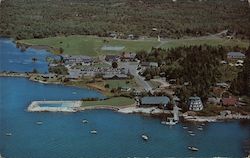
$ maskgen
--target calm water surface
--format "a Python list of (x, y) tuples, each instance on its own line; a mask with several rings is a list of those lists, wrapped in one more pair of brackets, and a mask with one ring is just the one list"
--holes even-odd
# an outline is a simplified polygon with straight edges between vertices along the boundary
[[(197, 135), (191, 137), (186, 130), (182, 128), (183, 124), (179, 124), (172, 127), (161, 125), (160, 120), (133, 114), (128, 115), (106, 110), (97, 110), (74, 113), (30, 113), (26, 111), (28, 105), (34, 100), (77, 100), (81, 98), (92, 97), (96, 97), (103, 98), (104, 96), (96, 91), (56, 85), (46, 85), (30, 81), (23, 78), (18, 78), (0, 77), (0, 153), (8, 158), (74, 158), (89, 157), (93, 158), (102, 157), (156, 157), (156, 158), (173, 156), (176, 157), (185, 157), (189, 156), (200, 157), (223, 156), (242, 157), (246, 154), (243, 149), (244, 141), (250, 138), (250, 122), (243, 124), (238, 121), (234, 121), (223, 123), (211, 123), (207, 124), (203, 127), (203, 131), (199, 131), (196, 125), (185, 125)], [(141, 133), (147, 133), (151, 139), (145, 143), (141, 138)], [(197, 146), (200, 150), (197, 152), (192, 152), (186, 149), (190, 145)], [(89, 133), (94, 129), (98, 131), (97, 136)], [(84, 124), (80, 123), (83, 119), (87, 119), (90, 123)], [(36, 121), (43, 121), (43, 125), (37, 125)], [(6, 136), (6, 132), (11, 132), (13, 136)]]
[[(48, 72), (48, 64), (46, 61), (46, 57), (52, 55), (48, 52), (43, 50), (28, 49), (24, 52), (22, 52), (18, 49), (16, 48), (16, 44), (11, 41), (10, 39), (6, 38), (0, 38), (0, 65), (0, 71), (6, 71), (25, 72), (30, 72), (34, 69), (42, 73), (44, 73)], [(37, 60), (36, 62), (32, 62), (32, 58), (36, 58)]]

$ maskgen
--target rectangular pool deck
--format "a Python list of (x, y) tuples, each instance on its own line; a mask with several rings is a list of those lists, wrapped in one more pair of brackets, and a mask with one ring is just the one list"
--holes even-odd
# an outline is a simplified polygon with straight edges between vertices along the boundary
[(33, 101), (28, 107), (28, 111), (31, 112), (77, 112), (77, 110), (81, 105), (81, 101)]

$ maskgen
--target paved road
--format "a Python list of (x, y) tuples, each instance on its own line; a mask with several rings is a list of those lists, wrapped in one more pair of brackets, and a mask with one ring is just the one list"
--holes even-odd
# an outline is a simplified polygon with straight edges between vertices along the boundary
[(120, 66), (128, 69), (129, 71), (134, 77), (137, 83), (143, 87), (145, 91), (152, 91), (152, 87), (148, 84), (149, 83), (145, 81), (145, 78), (139, 75), (138, 72), (137, 68), (138, 64), (127, 62), (122, 62), (121, 61)]

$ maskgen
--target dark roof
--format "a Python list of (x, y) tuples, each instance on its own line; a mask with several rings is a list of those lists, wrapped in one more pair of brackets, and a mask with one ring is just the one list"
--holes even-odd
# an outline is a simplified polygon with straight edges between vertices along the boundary
[(194, 97), (189, 97), (189, 100), (201, 100), (201, 98), (196, 96)]
[(105, 60), (118, 60), (120, 57), (116, 55), (106, 55)]
[(145, 97), (141, 98), (141, 104), (144, 105), (158, 105), (163, 104), (161, 105), (167, 104), (171, 101), (170, 100), (168, 97), (164, 96), (152, 96), (150, 97)]
[(242, 57), (246, 57), (244, 56), (246, 55), (240, 52), (230, 52), (226, 55), (231, 56)]

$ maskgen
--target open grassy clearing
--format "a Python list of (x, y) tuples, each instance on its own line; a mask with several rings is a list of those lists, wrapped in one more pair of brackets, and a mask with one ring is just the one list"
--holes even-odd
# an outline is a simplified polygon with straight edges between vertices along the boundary
[(106, 100), (94, 101), (83, 101), (82, 106), (101, 106), (105, 105), (110, 106), (121, 106), (131, 105), (136, 102), (134, 101), (136, 100), (130, 99), (132, 98), (122, 97), (114, 97)]
[(159, 82), (150, 80), (149, 82), (148, 80), (148, 82), (153, 89), (158, 88), (160, 88), (158, 87), (162, 84)]
[(205, 44), (213, 46), (219, 46), (217, 45), (228, 46), (237, 46), (247, 48), (249, 45), (250, 47), (250, 41), (245, 41), (236, 39), (232, 39), (216, 38), (193, 38), (189, 39), (185, 39), (171, 40), (166, 42), (165, 44), (161, 45), (161, 48), (167, 48), (165, 49), (172, 48), (183, 46), (199, 45), (203, 45)]
[[(69, 36), (53, 37), (41, 39), (36, 39), (22, 40), (18, 41), (18, 42), (31, 45), (44, 45), (49, 46), (53, 48), (63, 48), (65, 54), (74, 55), (82, 55), (95, 56), (105, 54), (118, 54), (125, 51), (128, 52), (133, 52), (141, 50), (149, 50), (153, 47), (158, 45), (160, 43), (159, 42), (152, 40), (144, 40), (146, 41), (138, 40), (139, 41), (131, 40), (122, 40), (118, 39), (104, 38), (92, 36), (78, 36), (74, 35), (76, 36)], [(124, 47), (123, 49), (118, 51), (106, 50), (102, 50), (103, 45), (104, 46), (117, 47)]]
[[(250, 42), (236, 39), (225, 39), (216, 37), (210, 38), (210, 37), (183, 39), (162, 41), (160, 44), (156, 39), (152, 38), (144, 40), (126, 40), (106, 38), (91, 36), (73, 35), (75, 36), (69, 36), (53, 37), (41, 39), (37, 39), (21, 40), (17, 42), (32, 45), (43, 45), (48, 46), (54, 48), (63, 48), (64, 54), (75, 55), (84, 55), (93, 56), (109, 54), (119, 54), (123, 52), (134, 52), (138, 51), (143, 50), (149, 51), (152, 47), (156, 47), (160, 46), (162, 48), (167, 48), (165, 49), (172, 48), (182, 46), (199, 45), (208, 44), (206, 45), (216, 46), (220, 45), (227, 46), (236, 46), (243, 47), (247, 48), (250, 44)], [(118, 51), (110, 50), (102, 50), (103, 46), (114, 47), (124, 47), (123, 49)]]
[(122, 88), (136, 88), (137, 85), (135, 81), (133, 80), (108, 80), (104, 81), (104, 84), (108, 84), (110, 89), (115, 88), (121, 87)]

